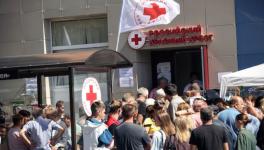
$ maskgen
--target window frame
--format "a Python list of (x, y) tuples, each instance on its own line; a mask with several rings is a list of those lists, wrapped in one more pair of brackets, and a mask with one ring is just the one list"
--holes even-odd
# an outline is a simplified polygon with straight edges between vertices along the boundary
[[(107, 42), (98, 43), (84, 44), (65, 46), (53, 46), (52, 40), (53, 42), (52, 28), (52, 24), (53, 22), (68, 21), (75, 21), (82, 20), (97, 19), (101, 19), (105, 18), (107, 20), (107, 24), (108, 24), (108, 20), (107, 15), (100, 15), (98, 16), (85, 17), (79, 18), (74, 18), (52, 19), (49, 22), (49, 29), (50, 45), (51, 51), (61, 51), (65, 50), (78, 49), (93, 48), (108, 47), (109, 43), (109, 37)], [(107, 37), (109, 33), (110, 32), (107, 32)]]

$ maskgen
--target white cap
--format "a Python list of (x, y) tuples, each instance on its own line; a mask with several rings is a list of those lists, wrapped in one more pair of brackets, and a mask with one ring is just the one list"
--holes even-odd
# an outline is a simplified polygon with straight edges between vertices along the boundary
[(155, 104), (155, 100), (151, 98), (148, 98), (148, 100), (147, 98), (145, 102), (146, 106), (146, 107), (151, 106), (153, 106)]
[(157, 90), (156, 91), (157, 96), (164, 96), (165, 98), (166, 95), (163, 89), (161, 88)]

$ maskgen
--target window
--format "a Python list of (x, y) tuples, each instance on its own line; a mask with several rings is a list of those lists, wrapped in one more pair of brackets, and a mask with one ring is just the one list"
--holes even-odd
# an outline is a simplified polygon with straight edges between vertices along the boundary
[(107, 46), (108, 38), (107, 21), (106, 17), (103, 17), (99, 18), (94, 18), (78, 20), (62, 21), (57, 21), (51, 22), (52, 45), (52, 49), (55, 50), (66, 49), (79, 48), (100, 47)]

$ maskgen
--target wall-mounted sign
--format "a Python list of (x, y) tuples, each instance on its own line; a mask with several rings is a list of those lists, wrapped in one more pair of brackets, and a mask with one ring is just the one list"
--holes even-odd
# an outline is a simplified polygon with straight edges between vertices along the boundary
[(29, 95), (37, 95), (37, 79), (35, 78), (28, 78), (24, 81), (26, 81), (26, 85), (25, 90), (26, 88), (26, 94)]
[(86, 78), (83, 84), (82, 93), (82, 103), (85, 111), (88, 116), (92, 115), (91, 114), (91, 106), (94, 101), (101, 100), (101, 92), (99, 84), (95, 78), (89, 77), (90, 78)]
[[(200, 25), (196, 25), (198, 26), (184, 27), (179, 27), (179, 26), (171, 28), (150, 30), (142, 32), (140, 31), (134, 31), (130, 33), (128, 38), (129, 44), (133, 49), (139, 49), (143, 47), (144, 45), (151, 46), (163, 45), (174, 44), (187, 44), (204, 43), (212, 41), (213, 38), (213, 34), (204, 34)], [(143, 38), (140, 37), (144, 37), (144, 41), (143, 43)]]
[(151, 30), (146, 33), (147, 37), (148, 45), (151, 46), (159, 45), (174, 44), (180, 44), (195, 43), (199, 42), (200, 43), (212, 41), (213, 34), (204, 34), (202, 33), (202, 29), (200, 25), (198, 25), (194, 27), (178, 27), (167, 29)]
[(128, 37), (128, 43), (131, 48), (135, 49), (139, 49), (143, 47), (145, 43), (145, 34), (139, 31), (134, 31), (130, 32), (130, 33)]
[(170, 82), (171, 82), (171, 66), (170, 62), (161, 62), (163, 63), (158, 63), (157, 66), (157, 79), (164, 77), (165, 78)]
[(123, 68), (119, 69), (119, 83), (120, 87), (132, 87), (134, 86), (133, 73), (133, 68)]

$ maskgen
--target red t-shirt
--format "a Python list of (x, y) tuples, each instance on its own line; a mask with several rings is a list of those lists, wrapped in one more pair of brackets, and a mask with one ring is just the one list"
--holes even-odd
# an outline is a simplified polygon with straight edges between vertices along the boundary
[(121, 123), (110, 115), (108, 118), (108, 119), (106, 123), (106, 124), (109, 128), (112, 124), (118, 125)]

